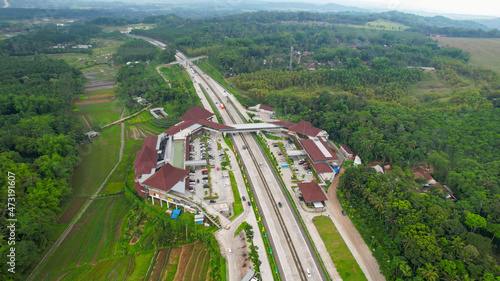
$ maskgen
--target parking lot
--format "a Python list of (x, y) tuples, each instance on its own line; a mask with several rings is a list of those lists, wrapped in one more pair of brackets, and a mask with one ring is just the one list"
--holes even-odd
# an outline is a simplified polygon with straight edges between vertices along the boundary
[[(198, 197), (202, 199), (209, 204), (213, 204), (217, 208), (220, 203), (228, 203), (228, 207), (234, 201), (231, 186), (229, 175), (229, 171), (222, 169), (221, 162), (225, 161), (226, 157), (224, 152), (222, 149), (218, 149), (217, 139), (221, 137), (220, 133), (210, 132), (209, 137), (205, 142), (200, 141), (205, 137), (197, 137), (190, 145), (190, 157), (194, 160), (208, 160), (208, 166), (200, 166), (190, 173), (190, 184), (193, 189), (192, 192)], [(206, 196), (218, 197), (219, 198), (205, 199)], [(210, 194), (209, 182), (210, 180), (212, 193)]]
[[(298, 180), (309, 182), (313, 180), (314, 176), (311, 170), (311, 166), (299, 161), (305, 159), (305, 156), (293, 156), (289, 158), (295, 163), (289, 167), (289, 168), (294, 170), (295, 176), (296, 174)], [(269, 141), (273, 144), (270, 146), (271, 152), (275, 155), (277, 160), (280, 167), (285, 164), (288, 164), (286, 160), (286, 156), (282, 154), (278, 145), (276, 144), (280, 141)], [(285, 140), (284, 139), (283, 144), (286, 150), (293, 150), (297, 149), (295, 143)]]

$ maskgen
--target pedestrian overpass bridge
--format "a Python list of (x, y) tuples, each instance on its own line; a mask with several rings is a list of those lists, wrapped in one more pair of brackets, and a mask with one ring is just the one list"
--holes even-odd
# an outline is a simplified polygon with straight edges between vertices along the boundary
[(218, 131), (226, 133), (231, 133), (250, 132), (255, 132), (265, 130), (279, 130), (287, 127), (275, 124), (267, 123), (245, 123), (243, 124), (235, 124), (227, 125), (232, 128), (228, 128), (218, 129)]

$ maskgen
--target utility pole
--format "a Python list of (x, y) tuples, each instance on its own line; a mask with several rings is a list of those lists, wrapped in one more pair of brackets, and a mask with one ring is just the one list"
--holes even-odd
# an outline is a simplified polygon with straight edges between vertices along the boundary
[(291, 46), (290, 59), (290, 61), (289, 72), (293, 71), (292, 70), (292, 65), (293, 51), (293, 46)]

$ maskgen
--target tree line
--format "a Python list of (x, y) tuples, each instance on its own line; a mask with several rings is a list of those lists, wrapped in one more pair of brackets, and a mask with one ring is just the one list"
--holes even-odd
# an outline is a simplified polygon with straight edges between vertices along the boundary
[[(0, 172), (5, 175), (10, 172), (15, 174), (15, 210), (13, 218), (9, 215), (8, 202), (7, 177), (0, 177), (1, 193), (0, 226), (1, 256), (6, 257), (9, 246), (6, 242), (9, 232), (6, 219), (16, 218), (16, 271), (21, 272), (31, 263), (39, 252), (45, 249), (50, 233), (60, 211), (62, 201), (71, 193), (70, 184), (72, 172), (79, 160), (76, 150), (76, 143), (82, 140), (75, 118), (72, 113), (71, 102), (73, 96), (82, 92), (83, 77), (81, 73), (63, 61), (37, 56), (32, 59), (0, 57), (0, 101), (1, 105), (0, 110)], [(11, 277), (7, 271), (7, 265), (4, 261), (1, 266), (1, 276), (7, 280)]]

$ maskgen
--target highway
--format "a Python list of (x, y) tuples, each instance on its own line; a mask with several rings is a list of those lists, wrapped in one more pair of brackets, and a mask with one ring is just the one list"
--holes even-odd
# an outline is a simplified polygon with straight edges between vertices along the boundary
[[(258, 143), (250, 133), (241, 133), (232, 136), (234, 144), (241, 155), (257, 201), (258, 210), (265, 227), (272, 246), (273, 253), (277, 260), (281, 278), (285, 280), (327, 280), (297, 217), (288, 199)], [(217, 107), (225, 124), (240, 123), (245, 123), (231, 103), (227, 103), (228, 93), (222, 86), (202, 72), (199, 68), (189, 63), (188, 72), (191, 76), (195, 76), (196, 80), (207, 93)], [(183, 54), (177, 53), (178, 58), (185, 62), (189, 61)], [(220, 106), (221, 102), (226, 107), (223, 111)], [(308, 269), (312, 277), (306, 276)], [(278, 202), (282, 202), (282, 207), (278, 207)], [(237, 102), (234, 98), (230, 98), (233, 102)], [(243, 149), (244, 144), (248, 149)]]

